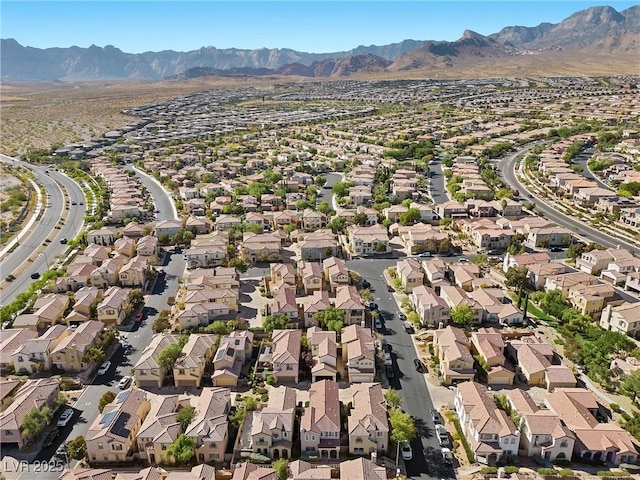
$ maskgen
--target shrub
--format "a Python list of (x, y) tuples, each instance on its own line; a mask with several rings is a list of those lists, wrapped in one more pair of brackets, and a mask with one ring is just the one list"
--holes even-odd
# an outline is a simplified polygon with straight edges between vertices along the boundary
[(559, 474), (564, 477), (565, 476), (572, 476), (574, 475), (574, 471), (572, 469), (568, 468), (564, 468), (560, 470)]
[(622, 412), (621, 415), (624, 420), (628, 422), (629, 421), (630, 421), (632, 417), (626, 412)]
[(603, 471), (599, 471), (597, 472), (597, 476), (604, 477), (628, 477), (632, 475), (627, 471), (622, 470), (618, 471), (612, 471), (607, 470)]
[(504, 468), (504, 472), (508, 474), (518, 473), (519, 471), (519, 467), (515, 466), (505, 466)]
[(480, 474), (486, 475), (489, 474), (496, 474), (498, 470), (497, 467), (484, 467), (480, 470)]
[(620, 407), (619, 405), (615, 403), (611, 403), (609, 406), (613, 412), (620, 413), (621, 411)]
[(557, 475), (558, 471), (556, 469), (552, 468), (538, 468), (537, 473), (542, 476), (551, 475)]

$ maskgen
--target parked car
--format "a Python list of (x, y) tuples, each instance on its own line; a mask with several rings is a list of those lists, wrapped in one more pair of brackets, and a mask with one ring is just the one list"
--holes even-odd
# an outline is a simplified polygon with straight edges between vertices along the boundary
[(369, 282), (366, 280), (362, 280), (362, 285), (364, 289), (369, 289), (371, 286), (370, 282)]
[(429, 252), (424, 252), (420, 254), (417, 256), (420, 258), (427, 258), (432, 256), (433, 255)]
[(407, 460), (407, 461), (412, 459), (412, 449), (409, 443), (405, 441), (401, 445), (401, 452), (403, 460)]
[(389, 352), (385, 352), (384, 355), (384, 364), (388, 366), (391, 366), (392, 364), (392, 358), (390, 353)]
[(551, 250), (549, 251), (554, 252), (561, 252), (564, 250), (560, 247), (553, 247), (549, 249)]
[(412, 324), (408, 321), (404, 321), (403, 323), (403, 327), (407, 333), (414, 333), (414, 329)]
[(55, 440), (59, 435), (59, 431), (58, 429), (54, 429), (47, 435), (43, 443), (43, 447), (46, 448), (50, 447), (55, 441)]
[(40, 277), (40, 273), (36, 272), (34, 272), (29, 276), (33, 279), (38, 279)]
[(395, 292), (395, 289), (390, 285), (388, 285), (387, 288), (388, 292)]
[(420, 359), (416, 358), (415, 360), (414, 358), (414, 364), (417, 372), (423, 373), (425, 370), (424, 365)]
[(106, 361), (100, 366), (97, 373), (99, 374), (97, 375), (102, 375), (106, 374), (109, 369), (111, 365), (110, 361)]
[(450, 449), (448, 448), (442, 448), (442, 456), (443, 460), (447, 463), (451, 463), (453, 460), (453, 455)]
[(379, 331), (380, 330), (382, 329), (382, 323), (380, 319), (378, 318), (377, 317), (374, 321), (374, 328)]
[(66, 408), (60, 416), (57, 421), (57, 426), (59, 427), (63, 427), (67, 425), (72, 418), (74, 413), (73, 409), (70, 408)]
[(136, 324), (137, 323), (140, 322), (144, 317), (144, 316), (143, 312), (138, 312), (140, 313), (137, 313), (134, 320)]
[(118, 386), (118, 388), (122, 390), (126, 389), (131, 382), (132, 378), (131, 376), (125, 376), (119, 381)]
[(392, 365), (386, 365), (385, 367), (385, 371), (386, 377), (390, 379), (393, 378), (394, 378), (394, 373)]
[(404, 313), (400, 312), (398, 314), (399, 319), (404, 321), (405, 319), (406, 321), (406, 315)]
[(441, 424), (440, 417), (438, 410), (434, 409), (433, 408), (430, 412), (432, 420), (436, 426)]

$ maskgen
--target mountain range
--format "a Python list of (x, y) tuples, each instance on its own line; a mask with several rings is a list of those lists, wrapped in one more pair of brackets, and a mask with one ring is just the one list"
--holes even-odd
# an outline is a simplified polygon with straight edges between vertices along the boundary
[(543, 23), (535, 27), (507, 26), (497, 33), (486, 36), (468, 30), (454, 42), (405, 40), (401, 42), (382, 46), (360, 46), (349, 51), (328, 53), (308, 53), (287, 49), (221, 49), (206, 47), (187, 52), (165, 51), (136, 54), (126, 53), (111, 45), (100, 47), (93, 45), (87, 48), (76, 47), (39, 49), (21, 45), (14, 39), (1, 39), (0, 69), (3, 80), (15, 81), (137, 79), (186, 79), (209, 75), (236, 76), (293, 75), (307, 77), (345, 77), (362, 73), (386, 73), (420, 71), (436, 72), (465, 65), (489, 65), (491, 61), (514, 62), (526, 55), (544, 56), (560, 52), (571, 54), (574, 60), (591, 55), (605, 55), (609, 58), (618, 58), (627, 63), (631, 73), (640, 73), (637, 53), (640, 49), (640, 5), (619, 12), (607, 5), (579, 11), (557, 24)]

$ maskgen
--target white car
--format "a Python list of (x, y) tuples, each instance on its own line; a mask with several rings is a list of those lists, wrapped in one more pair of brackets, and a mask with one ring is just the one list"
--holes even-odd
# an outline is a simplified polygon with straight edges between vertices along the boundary
[(130, 376), (125, 376), (119, 381), (118, 386), (118, 388), (122, 390), (126, 389), (127, 387), (130, 383), (132, 379), (132, 377)]
[(404, 441), (401, 445), (401, 452), (403, 460), (411, 460), (412, 458), (412, 449), (409, 443)]
[(72, 418), (74, 413), (73, 409), (70, 408), (66, 408), (60, 416), (57, 421), (57, 426), (59, 427), (63, 427), (67, 425)]
[(107, 361), (103, 363), (98, 370), (98, 375), (104, 375), (109, 369), (111, 365), (110, 361)]

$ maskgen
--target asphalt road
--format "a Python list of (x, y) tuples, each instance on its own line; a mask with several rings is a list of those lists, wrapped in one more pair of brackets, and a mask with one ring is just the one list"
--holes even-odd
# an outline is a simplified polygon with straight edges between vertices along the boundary
[[(2, 290), (0, 304), (7, 304), (13, 301), (18, 294), (26, 290), (32, 281), (30, 275), (36, 272), (42, 274), (52, 265), (57, 256), (66, 252), (68, 247), (60, 243), (61, 238), (73, 238), (81, 231), (86, 208), (84, 193), (76, 182), (60, 172), (49, 170), (45, 167), (37, 167), (21, 161), (16, 160), (15, 164), (29, 168), (45, 189), (46, 195), (43, 200), (46, 206), (43, 215), (32, 227), (31, 232), (20, 240), (19, 245), (15, 250), (3, 258), (1, 272), (4, 277), (10, 273), (15, 272), (16, 279), (11, 282)], [(34, 252), (41, 248), (53, 231), (53, 236), (50, 243), (29, 264), (29, 268), (21, 272), (20, 268)], [(69, 216), (63, 224), (59, 225), (60, 220), (65, 209), (69, 209)], [(1, 160), (13, 163), (12, 158), (1, 155)], [(69, 199), (65, 199), (64, 193), (59, 184), (65, 189)]]
[(160, 212), (156, 214), (156, 218), (158, 221), (169, 220), (173, 220), (178, 218), (176, 210), (171, 195), (165, 190), (163, 186), (156, 181), (152, 176), (133, 168), (133, 166), (127, 166), (124, 170), (133, 170), (137, 179), (145, 186), (151, 195), (156, 209)]
[(519, 191), (521, 196), (526, 195), (530, 195), (529, 201), (536, 205), (536, 211), (544, 213), (545, 217), (555, 222), (572, 230), (588, 240), (612, 248), (619, 246), (633, 252), (638, 256), (640, 253), (640, 248), (634, 246), (622, 240), (615, 238), (571, 217), (560, 212), (544, 201), (536, 196), (517, 180), (515, 169), (515, 164), (517, 156), (528, 151), (532, 147), (527, 147), (516, 152), (504, 158), (498, 165), (502, 173), (502, 177), (510, 187)]
[(429, 188), (432, 201), (436, 204), (441, 204), (449, 201), (445, 187), (445, 178), (443, 174), (441, 160), (439, 159), (434, 159), (429, 165), (430, 171), (433, 172), (432, 177), (429, 177)]
[[(404, 399), (402, 409), (414, 417), (418, 431), (418, 438), (412, 442), (413, 459), (405, 462), (406, 473), (410, 478), (429, 479), (456, 478), (453, 469), (444, 463), (437, 438), (434, 434), (434, 426), (429, 412), (433, 407), (424, 375), (416, 371), (413, 362), (417, 355), (410, 334), (405, 331), (398, 316), (400, 311), (392, 293), (387, 291), (387, 285), (382, 275), (385, 268), (395, 265), (396, 259), (361, 259), (347, 261), (348, 268), (357, 271), (363, 278), (370, 282), (374, 299), (384, 320), (384, 330), (385, 338), (392, 347), (392, 355), (395, 376), (390, 381), (390, 385), (400, 393)], [(394, 451), (391, 456), (396, 456)]]
[(610, 187), (604, 183), (589, 170), (587, 164), (589, 159), (591, 158), (595, 151), (595, 148), (591, 147), (582, 152), (582, 153), (573, 159), (573, 164), (578, 165), (584, 169), (581, 173), (584, 177), (588, 179), (596, 182), (600, 188), (610, 189)]

